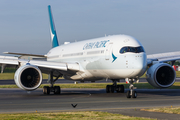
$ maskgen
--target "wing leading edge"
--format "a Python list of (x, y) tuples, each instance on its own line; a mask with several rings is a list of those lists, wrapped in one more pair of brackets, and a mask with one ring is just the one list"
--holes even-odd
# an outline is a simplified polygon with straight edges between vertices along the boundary
[(2, 52), (5, 54), (10, 54), (17, 55), (26, 56), (30, 56), (41, 57), (46, 58), (46, 55), (31, 54), (21, 53), (9, 52)]
[(180, 51), (176, 51), (178, 52), (171, 52), (163, 53), (155, 54), (147, 55), (147, 64), (149, 65), (153, 63), (154, 61), (163, 62), (168, 62), (173, 61), (180, 60)]
[[(1, 65), (14, 66), (20, 66), (28, 64), (26, 63), (39, 67), (42, 71), (43, 73), (49, 73), (53, 70), (56, 70), (62, 72), (75, 71), (79, 71), (80, 69), (78, 68), (80, 68), (78, 63), (70, 63), (54, 62), (46, 61), (30, 60), (18, 59), (17, 57), (1, 56), (0, 57), (0, 63)], [(44, 70), (45, 72), (43, 72)]]

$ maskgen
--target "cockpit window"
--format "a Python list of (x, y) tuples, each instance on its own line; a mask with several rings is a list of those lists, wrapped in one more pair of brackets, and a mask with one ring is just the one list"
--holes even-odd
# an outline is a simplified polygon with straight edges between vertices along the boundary
[(127, 52), (138, 53), (144, 52), (144, 50), (142, 46), (136, 47), (130, 47), (129, 46), (121, 48), (120, 53), (122, 53), (122, 54)]

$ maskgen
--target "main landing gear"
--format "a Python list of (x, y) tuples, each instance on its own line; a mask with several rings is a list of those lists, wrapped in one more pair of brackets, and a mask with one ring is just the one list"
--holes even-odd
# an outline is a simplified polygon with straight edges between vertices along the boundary
[(122, 85), (117, 85), (117, 80), (113, 80), (113, 85), (107, 85), (106, 88), (106, 93), (114, 93), (115, 90), (117, 93), (124, 93), (124, 86)]
[(55, 80), (53, 80), (53, 71), (51, 71), (50, 76), (50, 82), (51, 86), (50, 87), (48, 86), (44, 86), (43, 89), (43, 93), (46, 94), (50, 94), (50, 92), (54, 92), (54, 94), (60, 94), (61, 93), (61, 89), (60, 86), (53, 86), (56, 80), (59, 80), (57, 79), (61, 76), (59, 74), (58, 78), (57, 76)]
[[(137, 92), (133, 89), (136, 89), (136, 86), (135, 88), (133, 84), (135, 80), (136, 79), (129, 79), (130, 84), (129, 89), (131, 89), (127, 91), (127, 98), (132, 98), (130, 97), (135, 98), (137, 98)], [(137, 80), (136, 80), (137, 82), (139, 81)], [(126, 79), (126, 81), (127, 81), (127, 80)]]

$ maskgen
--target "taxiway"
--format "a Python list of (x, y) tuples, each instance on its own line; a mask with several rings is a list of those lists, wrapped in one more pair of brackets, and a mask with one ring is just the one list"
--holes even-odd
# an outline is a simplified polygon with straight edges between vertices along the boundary
[[(126, 115), (134, 116), (147, 117), (154, 117), (151, 115), (143, 113), (139, 110), (142, 108), (163, 107), (180, 106), (180, 90), (160, 89), (137, 89), (138, 95), (136, 99), (131, 98), (129, 99), (126, 98), (126, 93), (106, 93), (105, 89), (77, 89), (73, 88), (69, 89), (62, 89), (62, 95), (53, 95), (55, 94), (46, 95), (42, 94), (42, 89), (37, 89), (36, 91), (28, 92), (24, 91), (20, 89), (8, 89), (0, 88), (0, 113), (12, 113), (35, 112), (48, 112), (71, 111), (105, 111), (114, 113), (118, 113)], [(171, 114), (161, 115), (164, 113), (154, 113), (153, 115), (160, 114), (156, 116), (162, 117), (168, 119), (168, 116), (172, 118)], [(172, 114), (174, 118), (180, 118), (180, 115), (176, 115)], [(76, 108), (73, 108), (71, 104), (77, 104)], [(148, 113), (150, 112), (145, 112)]]

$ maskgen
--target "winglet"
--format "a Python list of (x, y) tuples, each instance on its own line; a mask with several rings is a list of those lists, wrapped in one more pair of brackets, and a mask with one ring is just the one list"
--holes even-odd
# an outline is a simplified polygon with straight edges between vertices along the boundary
[(51, 6), (49, 4), (48, 9), (49, 14), (50, 26), (50, 32), (51, 36), (52, 48), (59, 46), (59, 45), (56, 33), (54, 22), (51, 10)]

